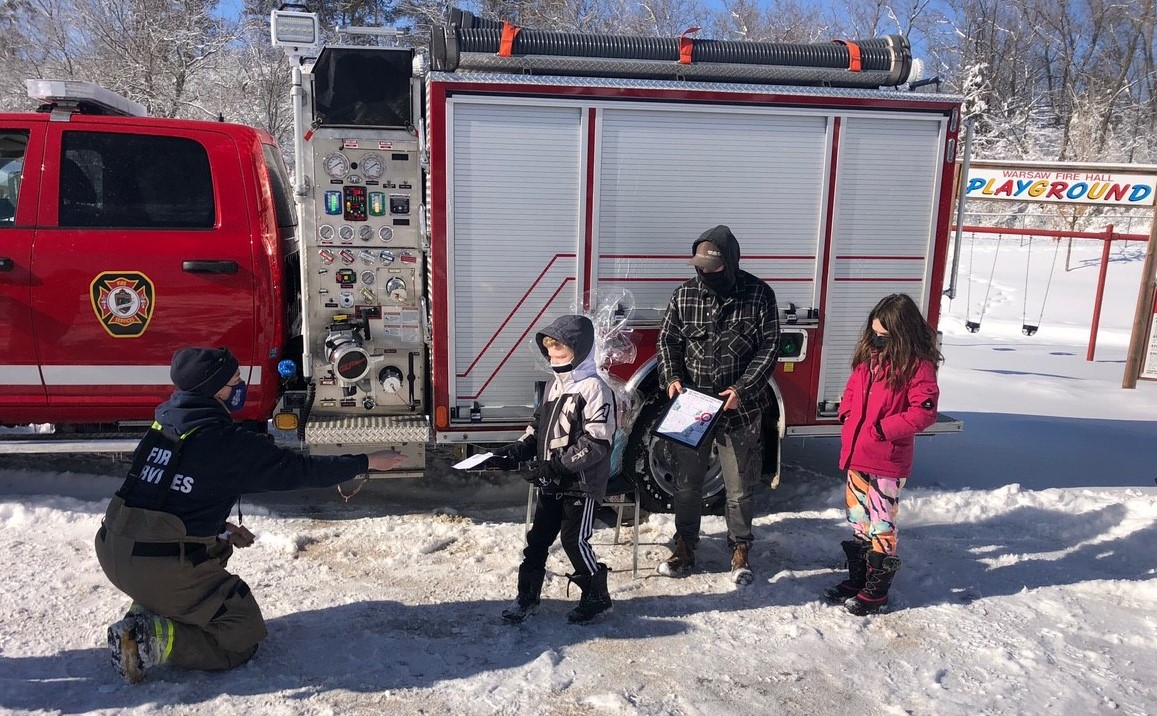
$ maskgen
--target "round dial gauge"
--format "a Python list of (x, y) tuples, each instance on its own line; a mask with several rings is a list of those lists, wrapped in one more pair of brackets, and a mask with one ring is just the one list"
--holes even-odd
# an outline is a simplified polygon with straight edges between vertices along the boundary
[(344, 155), (335, 152), (327, 155), (323, 158), (322, 165), (325, 172), (330, 176), (336, 179), (342, 178), (349, 172), (350, 166), (349, 161)]
[(330, 241), (334, 238), (335, 232), (332, 226), (325, 223), (318, 228), (318, 234), (321, 239), (325, 241)]
[(364, 241), (369, 241), (373, 238), (374, 234), (374, 230), (372, 226), (366, 225), (362, 225), (358, 230), (358, 234), (360, 239)]
[(349, 241), (353, 239), (354, 235), (354, 230), (352, 226), (346, 225), (342, 225), (339, 230), (339, 237), (343, 240)]
[(405, 281), (398, 277), (393, 277), (388, 280), (385, 286), (387, 292), (390, 298), (399, 303), (405, 303), (408, 294)]
[(394, 233), (392, 228), (388, 226), (382, 226), (379, 230), (378, 234), (381, 240), (386, 242), (390, 241), (393, 237)]
[(366, 179), (371, 180), (379, 179), (385, 173), (385, 165), (381, 156), (377, 154), (372, 153), (364, 156), (360, 164), (360, 168)]

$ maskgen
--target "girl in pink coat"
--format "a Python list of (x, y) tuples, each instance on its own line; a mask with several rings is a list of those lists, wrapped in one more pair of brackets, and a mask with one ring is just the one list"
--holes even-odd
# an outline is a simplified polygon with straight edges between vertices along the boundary
[(842, 603), (849, 612), (861, 616), (883, 609), (894, 574), (902, 564), (896, 554), (896, 519), (899, 495), (911, 471), (915, 435), (936, 422), (939, 391), (936, 380), (936, 368), (943, 359), (936, 345), (936, 333), (907, 294), (892, 294), (880, 300), (870, 313), (852, 359), (852, 372), (840, 402), (841, 442), (840, 468), (847, 471), (846, 495), (847, 519), (853, 526), (854, 538), (841, 543), (848, 561), (849, 578), (825, 591), (825, 598), (832, 603)]

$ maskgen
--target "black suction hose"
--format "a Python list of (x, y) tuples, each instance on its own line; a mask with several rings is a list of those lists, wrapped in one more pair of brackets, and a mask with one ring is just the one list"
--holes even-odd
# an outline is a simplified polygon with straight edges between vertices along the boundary
[[(679, 64), (683, 42), (680, 38), (600, 35), (520, 29), (511, 42), (509, 56), (496, 57), (503, 40), (504, 23), (475, 17), (472, 13), (456, 9), (451, 12), (451, 26), (435, 29), (431, 44), (434, 69), (442, 71), (469, 70), (500, 71), (504, 65), (517, 72), (653, 77), (664, 76), (711, 79), (718, 81), (755, 81), (866, 87), (906, 83), (911, 64), (910, 47), (905, 37), (898, 35), (850, 43), (857, 47), (861, 67), (853, 71), (853, 55), (848, 43), (758, 43), (691, 39), (691, 64)], [(711, 64), (728, 66), (708, 69)], [(663, 63), (672, 63), (675, 67), (663, 67)], [(790, 68), (778, 73), (774, 68)]]

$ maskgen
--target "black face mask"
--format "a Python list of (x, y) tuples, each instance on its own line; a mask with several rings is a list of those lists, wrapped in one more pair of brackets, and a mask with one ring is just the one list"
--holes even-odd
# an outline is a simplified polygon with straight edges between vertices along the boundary
[(733, 282), (729, 280), (726, 270), (708, 273), (706, 272), (700, 272), (701, 279), (707, 288), (717, 295), (729, 293), (733, 287)]
[(556, 374), (560, 374), (570, 372), (573, 368), (573, 361), (563, 364), (551, 364), (551, 368)]
[(873, 335), (870, 340), (871, 347), (877, 350), (884, 350), (888, 345), (890, 336), (884, 335)]

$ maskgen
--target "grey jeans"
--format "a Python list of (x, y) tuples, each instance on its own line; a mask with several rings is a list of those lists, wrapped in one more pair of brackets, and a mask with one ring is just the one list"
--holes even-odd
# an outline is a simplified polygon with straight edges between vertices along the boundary
[(716, 429), (713, 440), (705, 442), (698, 451), (671, 443), (670, 448), (674, 473), (674, 488), (673, 503), (677, 536), (681, 537), (692, 549), (698, 544), (702, 512), (702, 490), (713, 447), (717, 448), (723, 475), (726, 497), (726, 518), (729, 548), (740, 542), (749, 546), (753, 540), (752, 528), (754, 492), (762, 467), (762, 425), (757, 415), (755, 420), (746, 425)]

